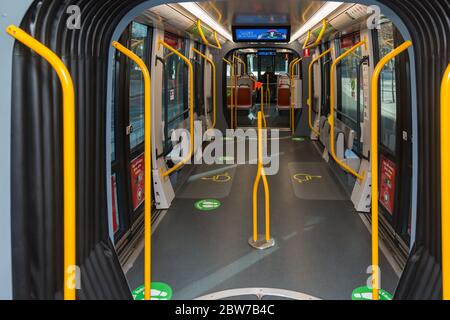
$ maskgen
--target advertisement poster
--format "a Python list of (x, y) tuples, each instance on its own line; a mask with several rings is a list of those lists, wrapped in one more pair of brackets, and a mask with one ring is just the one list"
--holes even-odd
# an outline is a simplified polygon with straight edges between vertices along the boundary
[(133, 206), (133, 210), (137, 210), (141, 205), (144, 201), (145, 196), (144, 193), (144, 176), (145, 172), (144, 171), (145, 167), (144, 158), (144, 153), (131, 162), (130, 166), (131, 174), (132, 201)]
[(381, 159), (381, 169), (380, 192), (380, 202), (383, 206), (391, 215), (394, 213), (395, 197), (396, 168), (395, 164), (391, 161), (387, 159), (382, 156)]

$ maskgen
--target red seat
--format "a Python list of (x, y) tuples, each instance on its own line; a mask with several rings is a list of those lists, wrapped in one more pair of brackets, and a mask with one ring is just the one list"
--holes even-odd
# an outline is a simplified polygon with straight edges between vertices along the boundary
[(278, 109), (289, 109), (291, 106), (291, 89), (289, 86), (283, 85), (278, 88), (278, 100), (277, 105)]
[(252, 90), (250, 87), (246, 86), (240, 86), (242, 87), (238, 87), (237, 106), (237, 108), (242, 109), (248, 109), (252, 107)]

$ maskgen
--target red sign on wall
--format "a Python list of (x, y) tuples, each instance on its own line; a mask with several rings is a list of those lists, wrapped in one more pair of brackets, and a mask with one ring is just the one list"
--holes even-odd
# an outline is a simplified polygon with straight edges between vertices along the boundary
[(131, 174), (131, 182), (132, 196), (133, 210), (137, 210), (141, 205), (144, 202), (145, 196), (144, 192), (145, 184), (144, 180), (145, 176), (145, 170), (144, 153), (131, 162), (130, 166)]
[(304, 58), (308, 58), (311, 57), (311, 51), (308, 47), (308, 49), (304, 49), (303, 54)]
[(381, 159), (381, 170), (380, 193), (380, 202), (383, 206), (391, 215), (394, 213), (395, 197), (396, 172), (396, 164), (382, 156)]

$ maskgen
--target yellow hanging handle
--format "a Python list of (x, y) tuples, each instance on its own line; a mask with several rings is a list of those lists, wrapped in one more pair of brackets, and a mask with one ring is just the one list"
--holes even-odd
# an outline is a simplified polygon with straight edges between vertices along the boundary
[(312, 73), (314, 64), (316, 63), (326, 55), (331, 53), (332, 49), (330, 48), (318, 56), (318, 57), (311, 61), (309, 65), (308, 79), (309, 83), (308, 87), (309, 95), (307, 103), (308, 103), (309, 115), (309, 126), (312, 132), (317, 136), (321, 135), (320, 134), (315, 128), (313, 124), (312, 115), (312, 104), (313, 96), (312, 98), (313, 92)]
[(271, 238), (270, 231), (270, 192), (268, 183), (266, 175), (264, 171), (263, 162), (263, 151), (262, 122), (263, 116), (262, 112), (258, 112), (258, 164), (257, 175), (254, 183), (253, 192), (253, 239), (256, 243), (258, 239), (258, 196), (259, 184), (262, 178), (265, 194), (265, 211), (266, 237), (266, 241), (269, 242)]
[(308, 43), (311, 37), (311, 30), (309, 30), (307, 34), (307, 36), (304, 43), (303, 48), (303, 49), (307, 49), (308, 47)]
[(216, 66), (212, 59), (211, 59), (204, 54), (198, 50), (194, 48), (192, 48), (193, 51), (199, 55), (204, 59), (210, 64), (212, 69), (213, 83), (213, 121), (212, 128), (213, 130), (216, 126), (217, 114), (217, 91), (216, 80), (217, 82), (216, 75)]
[(204, 34), (201, 24), (201, 20), (199, 19), (197, 19), (197, 28), (200, 36), (204, 44), (209, 47), (217, 49), (221, 49), (221, 45), (219, 40), (217, 36), (217, 32), (215, 30), (213, 31), (215, 42), (216, 40), (216, 45), (211, 45)]
[(162, 177), (167, 177), (174, 172), (178, 170), (188, 162), (189, 162), (193, 155), (194, 151), (194, 89), (194, 75), (193, 66), (190, 60), (178, 51), (168, 44), (162, 40), (158, 38), (158, 50), (161, 45), (176, 55), (184, 61), (188, 65), (189, 71), (189, 98), (190, 132), (190, 143), (188, 155), (173, 167), (170, 169), (162, 173)]
[(144, 80), (144, 111), (145, 117), (144, 121), (145, 141), (144, 153), (145, 159), (145, 188), (144, 192), (145, 196), (144, 215), (144, 295), (144, 300), (151, 300), (151, 232), (152, 227), (151, 223), (152, 191), (152, 178), (151, 153), (152, 149), (151, 142), (151, 79), (149, 70), (142, 59), (130, 50), (119, 43), (115, 41), (112, 44), (117, 50), (129, 58), (137, 64), (141, 70)]
[(450, 63), (443, 77), (441, 88), (441, 112), (440, 116), (441, 126), (441, 186), (442, 220), (442, 267), (443, 289), (443, 300), (450, 300), (450, 200), (448, 195), (450, 194), (450, 142), (448, 138), (450, 135)]
[(300, 59), (296, 59), (291, 68), (291, 109), (290, 116), (291, 130), (291, 134), (294, 135), (295, 133), (295, 83), (294, 85), (295, 79), (295, 67), (304, 59), (302, 58), (298, 58)]
[(388, 62), (412, 46), (412, 41), (407, 41), (386, 56), (376, 65), (372, 78), (371, 87), (372, 93), (371, 126), (371, 151), (372, 173), (372, 185), (371, 189), (372, 195), (372, 246), (372, 276), (373, 300), (379, 300), (379, 254), (378, 250), (379, 244), (379, 227), (378, 223), (379, 217), (379, 176), (378, 172), (379, 168), (378, 159), (378, 139), (379, 135), (378, 128), (378, 114), (379, 78), (383, 68)]
[(64, 202), (64, 300), (76, 300), (76, 214), (76, 138), (75, 115), (75, 97), (73, 81), (68, 70), (60, 58), (48, 48), (21, 29), (11, 24), (7, 29), (7, 33), (45, 59), (53, 68), (57, 74), (61, 83), (63, 96), (63, 138)]
[(330, 78), (330, 94), (330, 115), (329, 119), (330, 127), (330, 152), (335, 162), (339, 165), (345, 170), (354, 176), (361, 181), (364, 180), (364, 175), (359, 174), (347, 165), (337, 158), (335, 150), (335, 91), (333, 88), (335, 88), (335, 81), (336, 67), (338, 63), (346, 57), (356, 51), (359, 47), (368, 45), (366, 39), (358, 43), (336, 59), (333, 63), (331, 67)]

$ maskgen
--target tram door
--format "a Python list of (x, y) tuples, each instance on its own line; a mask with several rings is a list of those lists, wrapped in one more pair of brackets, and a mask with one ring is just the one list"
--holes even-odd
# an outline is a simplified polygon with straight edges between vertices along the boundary
[[(411, 234), (411, 188), (412, 170), (411, 113), (409, 63), (407, 55), (401, 55), (397, 60), (392, 60), (383, 70), (380, 77), (380, 112), (379, 116), (380, 122), (380, 152), (379, 156), (380, 162), (380, 206), (382, 215), (388, 226), (388, 230), (392, 232), (394, 239), (400, 240), (409, 245)], [(378, 61), (404, 41), (391, 22), (386, 22), (381, 25), (381, 29), (374, 31), (374, 41), (375, 59)]]
[[(111, 179), (112, 195), (112, 221), (116, 241), (122, 238), (125, 234), (129, 235), (133, 225), (142, 214), (145, 196), (144, 190), (144, 80), (140, 68), (132, 61), (117, 52), (114, 68), (114, 100), (113, 104), (111, 154), (112, 164), (112, 175)], [(145, 25), (133, 22), (121, 37), (120, 42), (129, 48), (150, 66), (152, 29)]]

